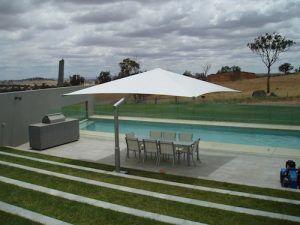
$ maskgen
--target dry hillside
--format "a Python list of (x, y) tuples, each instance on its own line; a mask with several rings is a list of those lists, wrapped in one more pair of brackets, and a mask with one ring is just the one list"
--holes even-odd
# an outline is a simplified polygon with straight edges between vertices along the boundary
[[(222, 93), (210, 94), (206, 96), (206, 99), (241, 99), (250, 98), (254, 90), (266, 90), (266, 83), (267, 77), (257, 78), (248, 80), (244, 80), (225, 82), (218, 82), (218, 84), (241, 91), (241, 93)], [(278, 96), (282, 98), (291, 97), (295, 98), (300, 99), (300, 74), (289, 75), (272, 77), (271, 76), (270, 83), (271, 92), (274, 92)]]

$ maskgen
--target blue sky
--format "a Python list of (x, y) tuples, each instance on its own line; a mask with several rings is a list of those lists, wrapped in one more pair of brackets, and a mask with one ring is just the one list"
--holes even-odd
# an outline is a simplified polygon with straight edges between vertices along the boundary
[[(147, 70), (158, 67), (180, 73), (189, 70), (193, 72), (202, 72), (202, 66), (207, 63), (212, 64), (211, 74), (215, 72), (223, 65), (239, 65), (244, 71), (263, 72), (267, 71), (257, 55), (253, 55), (246, 45), (258, 35), (274, 31), (278, 32), (299, 43), (300, 39), (300, 0), (294, 0), (173, 0), (133, 0), (129, 1), (111, 0), (51, 0), (47, 1), (31, 0), (0, 0), (0, 79), (18, 79), (28, 77), (39, 76), (56, 78), (58, 70), (58, 60), (63, 57), (65, 61), (65, 75), (80, 74), (87, 77), (96, 77), (101, 70), (110, 70), (113, 74), (119, 71), (118, 63), (125, 57), (129, 57), (139, 62), (143, 70)], [(280, 56), (280, 60), (273, 67), (272, 72), (277, 72), (279, 64), (287, 62), (300, 66), (300, 48), (297, 43), (290, 51)]]

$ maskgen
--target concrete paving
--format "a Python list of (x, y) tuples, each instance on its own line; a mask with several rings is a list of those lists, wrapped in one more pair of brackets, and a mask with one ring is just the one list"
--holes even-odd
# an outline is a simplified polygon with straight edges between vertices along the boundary
[(246, 208), (216, 203), (194, 199), (165, 194), (139, 189), (108, 183), (103, 182), (69, 175), (60, 173), (53, 172), (36, 168), (21, 165), (2, 161), (0, 161), (0, 165), (5, 165), (22, 169), (43, 174), (57, 177), (89, 184), (101, 187), (104, 187), (121, 191), (152, 197), (166, 200), (189, 204), (198, 206), (211, 208), (223, 210), (233, 212), (246, 214), (256, 216), (262, 216), (277, 219), (288, 220), (296, 222), (300, 222), (300, 217), (290, 216), (278, 213), (267, 212), (265, 211)]
[[(195, 166), (188, 167), (186, 161), (182, 161), (178, 164), (172, 165), (171, 161), (162, 161), (160, 166), (156, 168), (154, 160), (148, 159), (144, 164), (132, 155), (128, 160), (126, 157), (126, 150), (124, 138), (120, 138), (121, 156), (121, 165), (125, 167), (133, 168), (150, 171), (186, 176), (209, 179), (235, 183), (264, 187), (275, 188), (281, 188), (279, 181), (279, 174), (280, 168), (285, 166), (285, 161), (289, 159), (295, 160), (298, 166), (300, 163), (300, 150), (299, 157), (288, 157), (269, 154), (269, 155), (239, 152), (238, 151), (230, 152), (202, 148), (200, 143), (200, 153), (201, 163), (197, 162)], [(96, 162), (107, 164), (114, 165), (114, 141), (112, 136), (88, 135), (81, 133), (81, 139), (78, 141), (41, 151), (41, 153), (50, 155)], [(30, 150), (28, 142), (17, 148), (24, 150)]]
[(91, 205), (98, 207), (107, 209), (122, 213), (124, 213), (140, 217), (151, 219), (157, 221), (173, 224), (184, 225), (205, 225), (205, 224), (178, 218), (150, 212), (123, 206), (111, 203), (106, 202), (85, 197), (65, 192), (33, 184), (13, 179), (8, 178), (0, 175), (0, 182), (4, 182), (10, 184), (20, 187), (40, 192), (54, 196), (59, 197), (70, 200)]
[(0, 211), (2, 211), (15, 215), (28, 219), (35, 222), (47, 225), (72, 225), (69, 223), (63, 222), (63, 221), (46, 216), (29, 210), (19, 207), (0, 201)]

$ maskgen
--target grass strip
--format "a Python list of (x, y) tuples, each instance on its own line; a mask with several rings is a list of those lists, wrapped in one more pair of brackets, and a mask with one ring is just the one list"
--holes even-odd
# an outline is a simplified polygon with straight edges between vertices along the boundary
[(25, 208), (38, 213), (59, 219), (63, 221), (68, 222), (74, 224), (105, 224), (117, 225), (121, 224), (123, 225), (140, 224), (148, 225), (155, 224), (165, 224), (160, 222), (138, 217), (101, 208), (53, 196), (8, 184), (0, 182), (0, 196), (1, 200), (14, 205)]
[[(37, 173), (0, 165), (0, 171), (2, 175), (7, 177), (42, 186), (91, 198), (125, 206), (139, 209), (184, 219), (212, 224), (220, 224), (220, 220), (224, 224), (272, 224), (282, 224), (283, 222), (286, 224), (296, 224), (292, 222), (274, 219), (265, 217), (255, 216), (210, 208), (203, 207), (165, 200), (119, 191), (78, 182), (46, 175), (41, 175)], [(225, 217), (227, 221), (223, 221)]]
[(0, 217), (1, 225), (39, 225), (40, 223), (35, 222), (25, 218), (15, 215), (2, 211), (0, 211)]
[[(188, 177), (174, 175), (168, 174), (164, 174), (134, 169), (127, 168), (123, 168), (131, 175), (141, 176), (145, 177), (176, 182), (209, 187), (242, 192), (277, 197), (300, 200), (300, 193), (274, 189), (269, 188), (265, 188), (243, 185), (224, 182), (203, 179)], [(97, 163), (65, 158), (53, 156), (46, 155), (38, 153), (28, 152), (11, 148), (5, 147), (0, 147), (0, 151), (8, 152), (33, 157), (65, 163), (99, 169), (110, 171), (114, 171), (114, 167), (110, 165), (101, 164)]]
[(194, 199), (202, 200), (211, 202), (242, 207), (256, 209), (273, 212), (292, 215), (300, 215), (300, 209), (293, 204), (281, 203), (263, 200), (249, 198), (223, 194), (196, 190), (173, 186), (148, 182), (125, 178), (91, 172), (84, 171), (61, 166), (52, 165), (50, 164), (37, 162), (25, 159), (17, 158), (10, 156), (3, 156), (1, 160), (41, 169), (70, 175), (105, 182), (125, 186), (172, 195)]

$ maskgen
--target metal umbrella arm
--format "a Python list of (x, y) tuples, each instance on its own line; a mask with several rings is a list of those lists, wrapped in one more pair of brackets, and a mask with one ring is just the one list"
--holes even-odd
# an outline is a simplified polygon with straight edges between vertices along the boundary
[(114, 122), (115, 140), (115, 172), (121, 172), (120, 169), (120, 154), (119, 137), (119, 120), (118, 118), (119, 114), (118, 110), (120, 106), (124, 103), (126, 98), (123, 98), (121, 99), (113, 105), (114, 109)]

